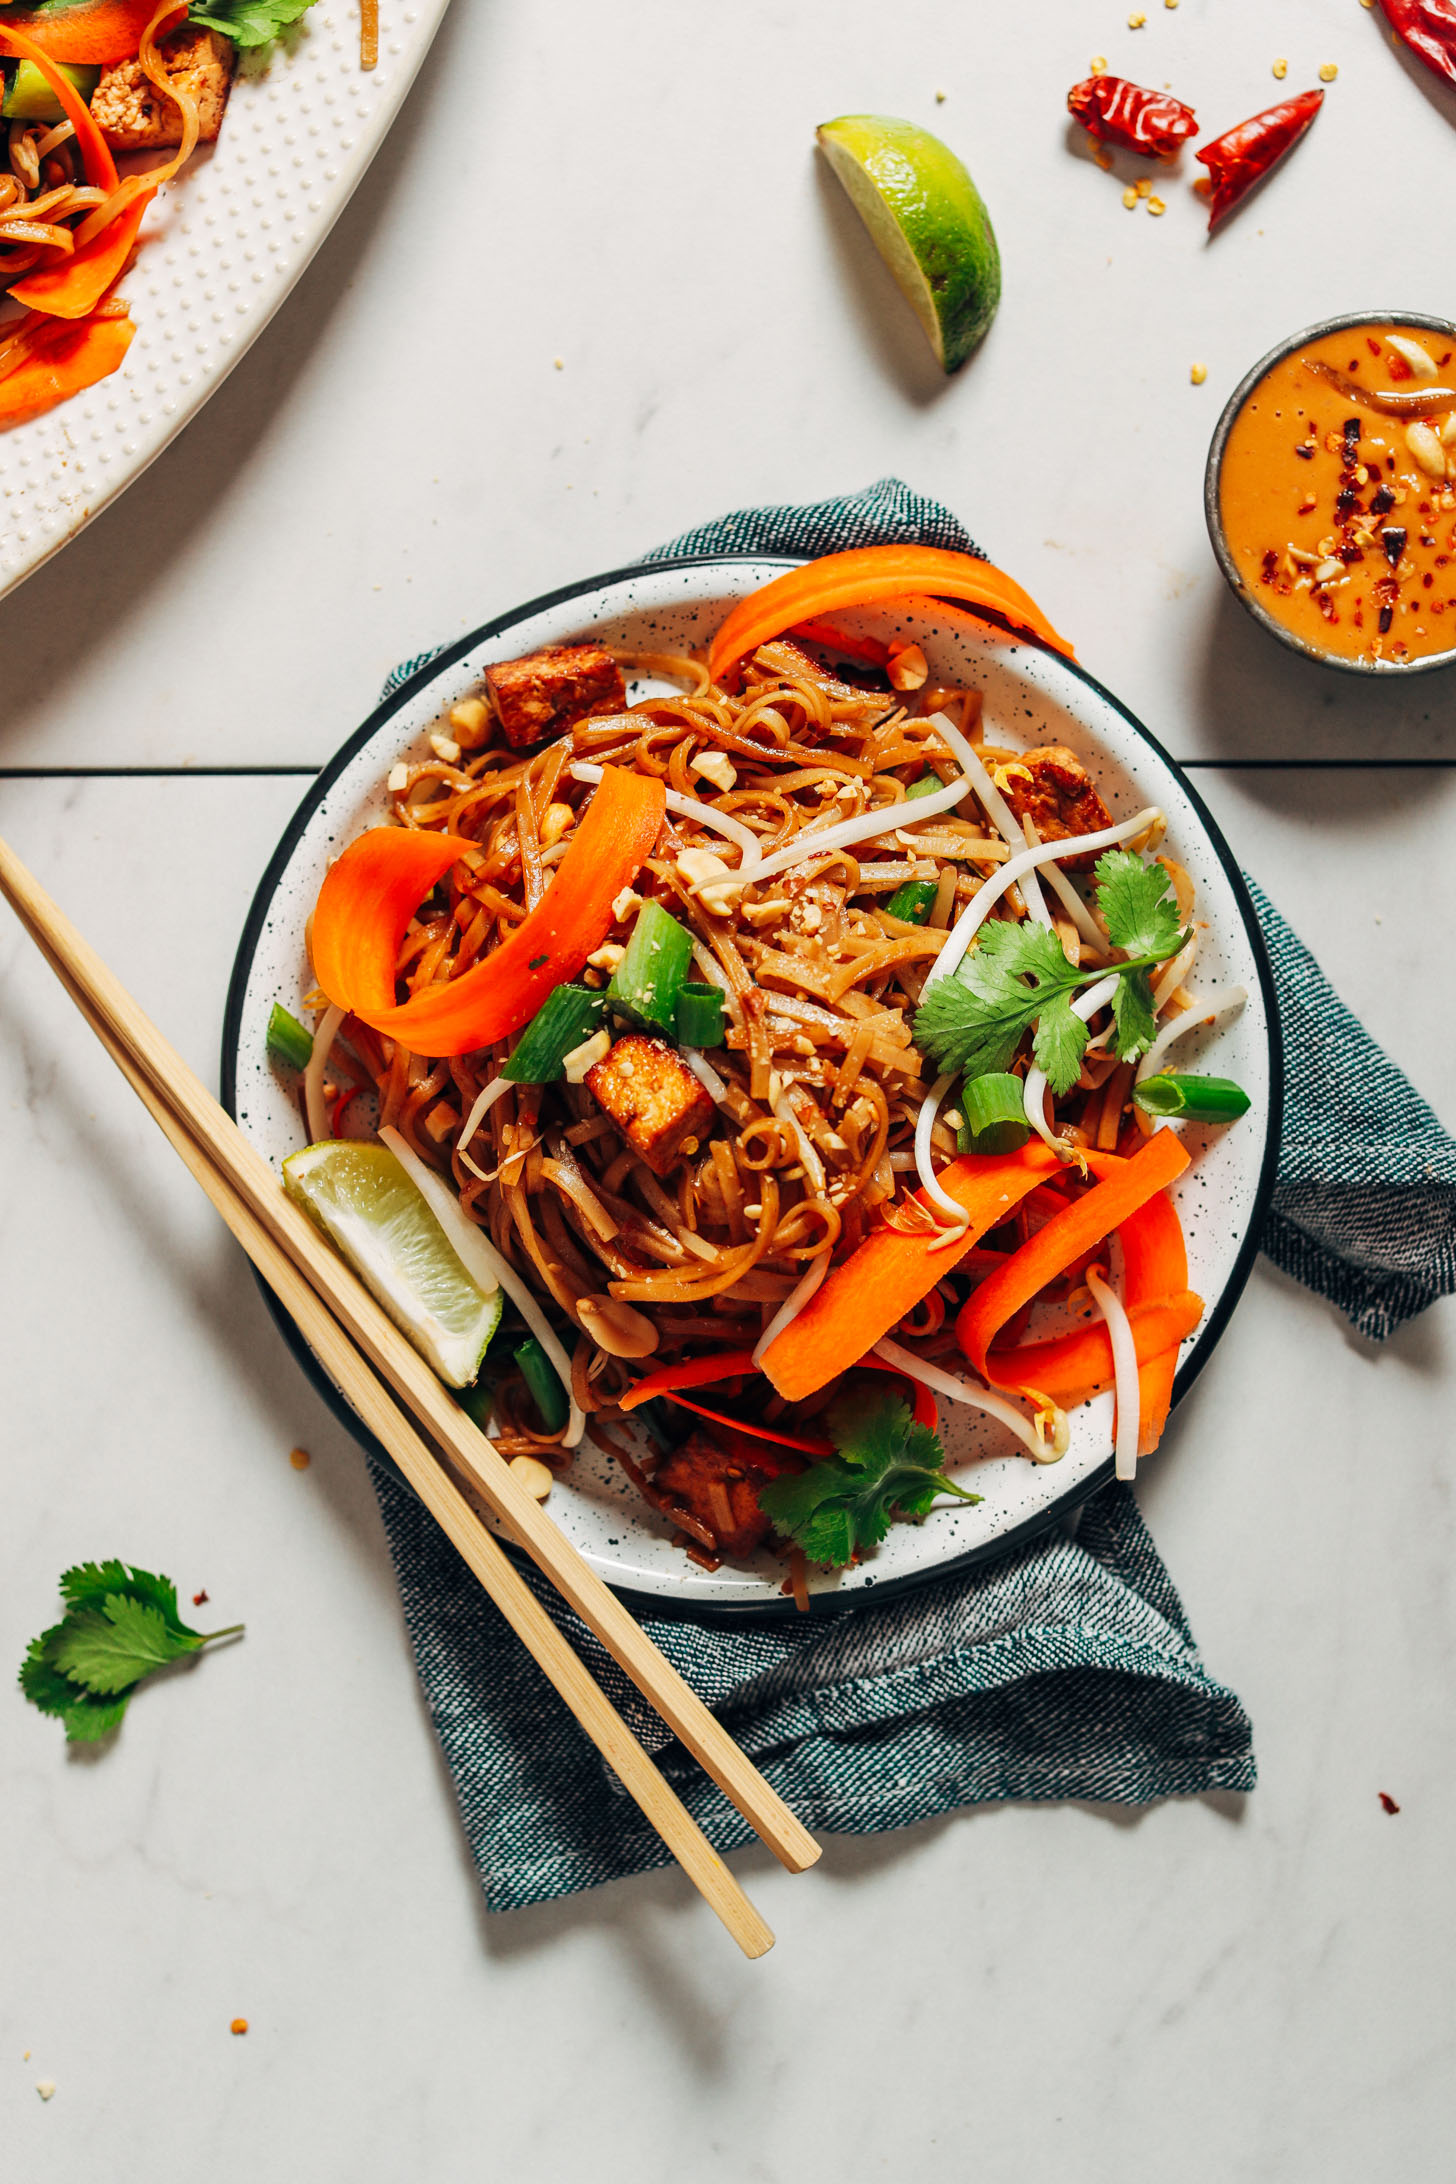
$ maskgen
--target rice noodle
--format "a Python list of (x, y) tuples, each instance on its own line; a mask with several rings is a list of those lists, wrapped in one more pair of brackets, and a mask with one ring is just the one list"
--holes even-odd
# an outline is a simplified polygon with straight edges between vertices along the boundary
[(783, 1331), (811, 1301), (829, 1272), (831, 1254), (826, 1251), (811, 1261), (807, 1270), (765, 1328), (752, 1353), (753, 1364), (758, 1366), (767, 1350)]
[(1131, 1481), (1136, 1473), (1140, 1428), (1140, 1388), (1135, 1337), (1123, 1302), (1096, 1266), (1086, 1269), (1085, 1283), (1107, 1327), (1113, 1353), (1116, 1409), (1115, 1448), (1115, 1476), (1121, 1481)]
[(1138, 1066), (1136, 1083), (1156, 1073), (1170, 1048), (1189, 1033), (1198, 1028), (1211, 1026), (1221, 1019), (1242, 1010), (1248, 1000), (1247, 989), (1235, 983), (1204, 996), (1192, 996), (1186, 1011), (1163, 1026)]
[[(759, 841), (750, 828), (715, 807), (669, 789), (666, 793), (667, 808), (678, 815), (690, 818), (711, 831), (716, 831), (739, 847), (744, 861), (735, 877), (751, 876), (758, 877)], [(570, 771), (577, 780), (593, 785), (601, 783), (604, 769), (594, 763), (578, 760), (571, 765)]]
[(323, 1088), (327, 1067), (336, 1037), (347, 1013), (343, 1008), (331, 1005), (325, 1012), (314, 1033), (312, 1050), (304, 1071), (303, 1084), (308, 1128), (311, 1143), (321, 1143), (331, 1135), (331, 1119)]
[[(961, 731), (943, 711), (932, 715), (932, 721), (973, 786), (984, 807), (1013, 853), (1019, 852), (1026, 843), (1026, 835), (990, 775), (982, 759)], [(1051, 921), (1033, 869), (1027, 867), (1029, 876), (1023, 892), (1029, 913), (1039, 923), (1050, 925)]]
[(1061, 1432), (1054, 1432), (1049, 1440), (1038, 1434), (1036, 1426), (1012, 1401), (981, 1383), (947, 1372), (887, 1338), (874, 1345), (874, 1355), (952, 1401), (971, 1407), (1007, 1426), (1037, 1464), (1059, 1461), (1067, 1444)]
[[(941, 1283), (901, 1326), (918, 1351), (949, 1345), (951, 1319), (1000, 1256), (965, 1250), (967, 1218), (937, 1175), (956, 1148), (942, 1110), (956, 1080), (932, 1075), (914, 1041), (914, 1013), (925, 987), (957, 967), (986, 915), (1039, 920), (1092, 970), (1077, 1009), (1089, 1019), (1111, 994), (1108, 940), (1064, 874), (1039, 893), (1037, 870), (1149, 831), (1152, 810), (1093, 835), (1040, 843), (1017, 823), (990, 769), (998, 753), (970, 745), (949, 692), (949, 719), (837, 683), (788, 646), (759, 648), (737, 696), (676, 662), (685, 690), (643, 699), (522, 754), (492, 735), (455, 761), (412, 764), (390, 807), (393, 824), (452, 833), (464, 846), (407, 928), (395, 962), (397, 996), (433, 991), (482, 966), (522, 927), (610, 766), (661, 781), (670, 822), (633, 879), (617, 933), (636, 904), (659, 903), (685, 933), (693, 970), (723, 996), (722, 1042), (704, 1054), (640, 1025), (658, 1055), (621, 1071), (622, 1101), (567, 1074), (544, 1084), (506, 1078), (517, 1031), (481, 1050), (440, 1061), (361, 1029), (353, 1044), (377, 1088), (386, 1143), (401, 1142), (468, 1232), (466, 1252), (509, 1292), (571, 1393), (567, 1449), (591, 1412), (610, 1447), (611, 1414), (632, 1376), (582, 1331), (586, 1299), (612, 1299), (649, 1323), (660, 1363), (696, 1362), (718, 1345), (764, 1350), (881, 1223), (919, 1241)], [(1130, 1077), (1094, 1035), (1069, 1107), (1040, 1088), (1041, 1126), (1069, 1145), (1117, 1134)], [(889, 1343), (881, 1352), (948, 1397), (994, 1416), (1041, 1462), (1065, 1447), (1065, 1418), (962, 1378)], [(740, 1497), (693, 1470), (695, 1490), (656, 1491), (647, 1465), (628, 1472), (703, 1556), (721, 1552)], [(510, 1453), (549, 1445), (506, 1383), (501, 1444)], [(889, 893), (914, 879), (933, 883), (929, 918), (888, 915)], [(833, 1389), (800, 1405), (770, 1407), (808, 1428)], [(722, 786), (693, 768), (712, 751), (733, 755)], [(603, 1021), (609, 1061), (627, 1028), (610, 1006)], [(587, 958), (579, 979), (600, 995), (607, 971)]]
[(728, 1098), (728, 1089), (723, 1080), (707, 1061), (700, 1050), (686, 1046), (681, 1049), (682, 1058), (718, 1105), (724, 1105)]
[(487, 1113), (506, 1092), (515, 1089), (514, 1081), (500, 1074), (483, 1088), (472, 1105), (456, 1140), (456, 1151), (463, 1165), (483, 1182), (490, 1180), (469, 1155), (467, 1148)]
[(1113, 847), (1148, 831), (1163, 815), (1157, 807), (1147, 807), (1130, 819), (1090, 834), (1023, 847), (1009, 862), (985, 880), (951, 930), (946, 945), (927, 979), (927, 984), (958, 970), (973, 937), (996, 903), (1014, 882), (1048, 861)]
[[(1031, 1129), (1064, 1158), (1070, 1153), (1066, 1140), (1057, 1137), (1048, 1127), (1045, 1116), (1045, 1105), (1048, 1082), (1045, 1072), (1033, 1062), (1028, 1066), (1024, 1091), (1024, 1111)], [(1112, 999), (1119, 983), (1118, 974), (1113, 973), (1095, 984), (1070, 1004), (1071, 1012), (1085, 1022)]]
[[(492, 1276), (492, 1285), (504, 1289), (545, 1351), (559, 1377), (569, 1402), (569, 1417), (560, 1445), (570, 1448), (579, 1445), (586, 1419), (572, 1392), (571, 1362), (533, 1293), (481, 1230), (466, 1218), (442, 1181), (420, 1160), (395, 1129), (385, 1126), (378, 1132), (423, 1194), (465, 1267), (479, 1283), (478, 1267)], [(454, 1221), (447, 1225), (443, 1209), (448, 1204)], [(472, 1256), (467, 1258), (461, 1244), (465, 1243)]]

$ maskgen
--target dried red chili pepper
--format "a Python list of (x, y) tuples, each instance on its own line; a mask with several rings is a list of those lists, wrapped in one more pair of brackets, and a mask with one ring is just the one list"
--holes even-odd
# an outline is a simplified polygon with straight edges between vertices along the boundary
[(1210, 227), (1214, 226), (1305, 133), (1323, 104), (1324, 93), (1316, 89), (1265, 110), (1230, 129), (1195, 152), (1196, 159), (1208, 167), (1212, 181)]
[(1380, 0), (1381, 10), (1399, 39), (1437, 74), (1456, 86), (1456, 0)]
[(1074, 86), (1068, 95), (1068, 109), (1093, 136), (1138, 152), (1171, 158), (1186, 140), (1197, 131), (1194, 110), (1166, 93), (1152, 91), (1111, 75), (1095, 75)]

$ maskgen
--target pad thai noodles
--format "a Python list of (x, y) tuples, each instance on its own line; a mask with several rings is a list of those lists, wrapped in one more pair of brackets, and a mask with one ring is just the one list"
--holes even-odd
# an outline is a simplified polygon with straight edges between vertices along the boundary
[[(950, 1492), (933, 1435), (937, 1401), (967, 1404), (1001, 1422), (1001, 1449), (1051, 1463), (1066, 1449), (1068, 1409), (1115, 1388), (1119, 1472), (1157, 1444), (1180, 1346), (1201, 1315), (1169, 1190), (1189, 1155), (1161, 1115), (1242, 1112), (1238, 1088), (1162, 1069), (1178, 1034), (1242, 999), (1193, 991), (1200, 928), (1190, 879), (1161, 847), (1164, 815), (1153, 806), (1114, 812), (1071, 750), (1017, 744), (971, 688), (935, 686), (920, 648), (853, 638), (813, 608), (866, 597), (879, 548), (797, 569), (735, 610), (706, 659), (622, 652), (590, 640), (495, 664), (388, 780), (389, 813), (330, 867), (310, 929), (319, 1023), (300, 1089), (310, 1139), (377, 1135), (429, 1197), (480, 1282), (500, 1281), (508, 1315), (467, 1401), (508, 1458), (560, 1471), (587, 1429), (700, 1563), (778, 1549), (802, 1598), (805, 1561), (855, 1560), (891, 1522)], [(978, 607), (1031, 620), (1003, 596)], [(629, 678), (658, 689), (629, 703)], [(859, 1448), (867, 1419), (884, 1446)]]

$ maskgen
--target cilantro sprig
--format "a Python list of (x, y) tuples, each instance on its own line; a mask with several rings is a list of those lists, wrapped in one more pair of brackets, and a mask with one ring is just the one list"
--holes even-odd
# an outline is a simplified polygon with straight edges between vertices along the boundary
[(1053, 931), (1037, 923), (1000, 921), (985, 925), (957, 973), (932, 983), (915, 1017), (915, 1041), (942, 1069), (972, 1078), (1007, 1070), (1027, 1032), (1032, 1034), (1032, 1056), (1055, 1094), (1065, 1093), (1077, 1079), (1089, 1033), (1071, 1006), (1074, 994), (1115, 972), (1119, 980), (1112, 998), (1114, 1052), (1124, 1062), (1139, 1058), (1154, 1041), (1155, 1027), (1149, 970), (1175, 954), (1185, 941), (1167, 869), (1126, 851), (1106, 852), (1097, 863), (1097, 900), (1112, 946), (1124, 952), (1124, 961), (1092, 970), (1071, 965)]
[(896, 1516), (910, 1518), (926, 1515), (939, 1494), (948, 1494), (971, 1504), (982, 1500), (944, 1475), (944, 1448), (934, 1431), (913, 1421), (907, 1404), (892, 1396), (879, 1396), (866, 1401), (841, 1396), (826, 1417), (838, 1453), (811, 1463), (803, 1474), (782, 1476), (761, 1488), (758, 1503), (780, 1534), (796, 1543), (812, 1561), (841, 1567), (884, 1538)]
[(203, 1635), (181, 1621), (173, 1581), (115, 1560), (77, 1565), (63, 1574), (59, 1587), (68, 1610), (61, 1621), (30, 1642), (18, 1678), (24, 1696), (42, 1711), (61, 1719), (70, 1742), (95, 1742), (119, 1725), (136, 1686), (155, 1670), (243, 1630), (241, 1624)]
[(188, 13), (189, 24), (210, 28), (226, 36), (240, 47), (259, 47), (271, 43), (283, 30), (299, 20), (314, 0), (192, 0)]

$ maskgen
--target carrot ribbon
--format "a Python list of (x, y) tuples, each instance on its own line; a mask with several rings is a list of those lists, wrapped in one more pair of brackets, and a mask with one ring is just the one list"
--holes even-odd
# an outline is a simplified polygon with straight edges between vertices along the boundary
[[(41, 54), (66, 65), (109, 65), (137, 56), (142, 37), (157, 10), (157, 0), (78, 0), (75, 5), (56, 10), (16, 9), (3, 25), (8, 34), (19, 24), (34, 50), (25, 57), (36, 59)], [(180, 4), (174, 12), (178, 24), (187, 10)], [(159, 24), (158, 35), (165, 34)]]
[(127, 317), (110, 316), (75, 322), (0, 379), (0, 427), (22, 423), (91, 386), (118, 369), (134, 336), (134, 326)]
[(860, 548), (822, 557), (784, 573), (739, 602), (722, 623), (709, 650), (709, 672), (721, 684), (750, 652), (791, 629), (852, 607), (905, 600), (920, 595), (955, 598), (1000, 618), (1056, 651), (1072, 657), (1072, 647), (1052, 627), (1030, 596), (1002, 571), (974, 556), (921, 546), (889, 545)]
[(419, 1054), (440, 1058), (469, 1052), (511, 1036), (533, 1016), (555, 986), (576, 976), (611, 928), (614, 901), (651, 853), (666, 812), (662, 781), (609, 765), (570, 841), (570, 846), (539, 903), (505, 941), (459, 978), (395, 1001), (396, 968), (402, 939), (421, 902), (457, 860), (477, 846), (459, 836), (409, 828), (374, 828), (353, 841), (331, 868), (320, 890), (311, 931), (314, 971), (328, 999)]
[(913, 1235), (887, 1225), (873, 1232), (846, 1261), (832, 1270), (814, 1297), (765, 1352), (761, 1368), (787, 1400), (801, 1400), (859, 1361), (1032, 1190), (1061, 1165), (1055, 1152), (1035, 1138), (1013, 1155), (964, 1155), (940, 1173), (936, 1181), (965, 1211), (969, 1224), (954, 1242), (942, 1244), (930, 1229)]
[(103, 230), (62, 262), (37, 269), (10, 288), (11, 296), (28, 307), (62, 318), (76, 319), (87, 316), (119, 277), (134, 247), (143, 216), (156, 191), (148, 190), (127, 205)]
[[(84, 101), (69, 78), (56, 65), (57, 56), (33, 36), (17, 29), (14, 23), (0, 16), (0, 51), (11, 50), (17, 57), (30, 60), (41, 72), (74, 129), (87, 181), (90, 185), (112, 191), (118, 187), (118, 175), (112, 156)], [(134, 43), (128, 50), (133, 53), (138, 49)]]

